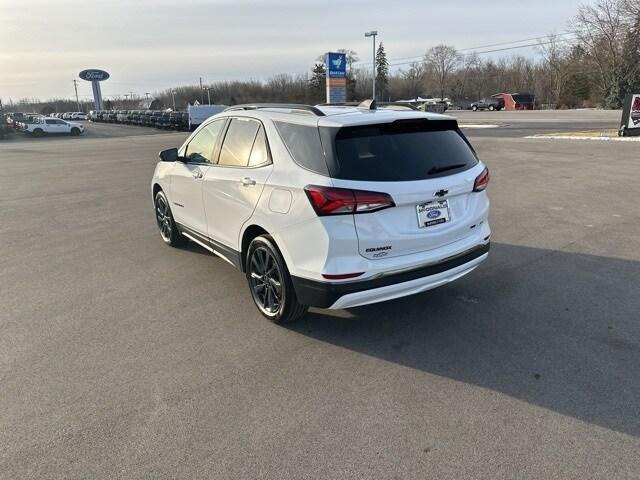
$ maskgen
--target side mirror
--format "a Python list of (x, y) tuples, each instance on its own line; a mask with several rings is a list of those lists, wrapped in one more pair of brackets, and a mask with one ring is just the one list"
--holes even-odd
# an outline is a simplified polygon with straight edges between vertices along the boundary
[(164, 162), (174, 162), (178, 161), (178, 152), (177, 148), (170, 148), (172, 149), (167, 149), (160, 152), (159, 155), (160, 160)]

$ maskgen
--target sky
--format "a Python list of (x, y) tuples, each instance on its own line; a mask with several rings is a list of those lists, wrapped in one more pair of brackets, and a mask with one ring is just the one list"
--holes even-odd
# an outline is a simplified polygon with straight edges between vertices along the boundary
[[(266, 79), (278, 73), (306, 73), (322, 52), (343, 48), (357, 51), (363, 63), (370, 62), (372, 51), (371, 38), (364, 38), (364, 31), (377, 30), (391, 64), (405, 62), (405, 57), (420, 56), (430, 47), (443, 43), (464, 49), (564, 32), (570, 19), (584, 0), (497, 0), (489, 1), (467, 0), (262, 0), (0, 0), (0, 99), (39, 98), (71, 98), (74, 94), (73, 80), (83, 68), (99, 68), (108, 71), (112, 78), (102, 83), (103, 96), (108, 97), (133, 92), (139, 95), (181, 85), (197, 84), (200, 76), (205, 83), (221, 80)], [(84, 99), (91, 99), (90, 83), (79, 81), (79, 94)], [(535, 50), (530, 48), (490, 54), (494, 56), (516, 54), (535, 55)]]

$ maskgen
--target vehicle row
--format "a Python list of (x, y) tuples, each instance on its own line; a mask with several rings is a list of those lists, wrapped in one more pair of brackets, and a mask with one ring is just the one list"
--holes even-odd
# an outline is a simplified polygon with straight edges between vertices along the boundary
[(187, 112), (175, 111), (141, 110), (111, 110), (107, 111), (91, 111), (89, 117), (91, 121), (98, 122), (113, 123), (152, 127), (161, 129), (186, 131), (189, 130), (189, 121)]

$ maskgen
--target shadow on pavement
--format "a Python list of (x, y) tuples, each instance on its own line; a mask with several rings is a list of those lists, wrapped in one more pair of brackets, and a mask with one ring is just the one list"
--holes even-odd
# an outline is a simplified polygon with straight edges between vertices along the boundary
[(303, 320), (289, 327), (301, 334), (348, 349), (429, 373), (490, 389), (580, 420), (635, 436), (640, 435), (640, 262), (495, 243), (488, 261), (462, 280), (439, 289), (403, 299), (349, 310), (343, 319), (329, 311), (312, 310)]

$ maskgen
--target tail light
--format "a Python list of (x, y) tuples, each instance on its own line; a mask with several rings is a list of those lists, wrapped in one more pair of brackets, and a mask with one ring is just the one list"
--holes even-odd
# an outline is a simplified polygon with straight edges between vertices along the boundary
[(485, 190), (490, 180), (490, 176), (488, 168), (484, 167), (486, 168), (475, 178), (474, 187), (473, 192), (479, 192)]
[(304, 189), (314, 209), (319, 216), (347, 214), (366, 213), (372, 212), (395, 206), (392, 197), (385, 193), (320, 186), (310, 185)]

